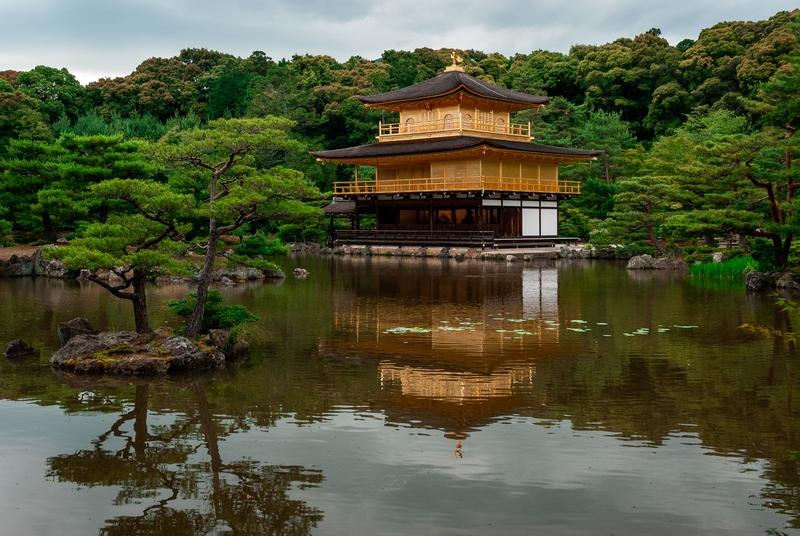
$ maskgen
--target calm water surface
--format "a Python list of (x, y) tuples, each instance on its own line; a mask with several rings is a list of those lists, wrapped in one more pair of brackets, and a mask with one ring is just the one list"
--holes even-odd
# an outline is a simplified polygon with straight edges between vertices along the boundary
[[(451, 260), (313, 258), (285, 259), (286, 272), (298, 265), (311, 270), (308, 279), (221, 289), (228, 301), (242, 303), (262, 317), (255, 327), (258, 339), (249, 358), (221, 373), (146, 381), (99, 380), (54, 373), (46, 364), (58, 344), (56, 324), (83, 315), (99, 329), (132, 329), (130, 307), (94, 285), (38, 279), (0, 279), (0, 344), (20, 336), (41, 351), (41, 357), (20, 363), (0, 362), (0, 533), (9, 534), (316, 534), (765, 534), (768, 529), (800, 534), (800, 414), (795, 404), (798, 355), (784, 343), (758, 338), (737, 329), (743, 322), (787, 329), (789, 320), (772, 306), (772, 298), (735, 288), (701, 286), (675, 273), (628, 273), (616, 263), (565, 262), (539, 266)], [(163, 301), (187, 292), (184, 286), (151, 289), (152, 324), (181, 325), (163, 306)]]

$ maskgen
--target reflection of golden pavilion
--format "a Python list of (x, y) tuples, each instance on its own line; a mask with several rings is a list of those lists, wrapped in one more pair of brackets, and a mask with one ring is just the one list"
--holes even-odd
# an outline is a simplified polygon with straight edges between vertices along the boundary
[(400, 383), (403, 395), (433, 398), (446, 401), (459, 402), (467, 400), (478, 400), (493, 397), (511, 396), (513, 386), (532, 383), (536, 365), (531, 364), (512, 367), (508, 369), (487, 374), (480, 374), (468, 372), (450, 372), (442, 370), (432, 370), (406, 365), (400, 366), (390, 361), (382, 361), (379, 365), (381, 387), (393, 383)]
[(353, 280), (338, 288), (334, 303), (335, 336), (320, 342), (322, 353), (375, 360), (383, 395), (370, 403), (372, 410), (381, 412), (390, 420), (416, 427), (437, 429), (456, 442), (456, 455), (461, 456), (461, 443), (470, 433), (492, 422), (497, 416), (514, 414), (533, 404), (539, 407), (546, 404), (546, 392), (531, 398), (531, 389), (537, 382), (537, 365), (542, 360), (586, 354), (585, 342), (576, 337), (561, 338), (558, 324), (563, 313), (559, 304), (558, 271), (555, 267), (487, 264), (479, 262), (443, 262), (438, 259), (392, 259), (372, 257), (357, 261), (363, 263)]
[[(393, 274), (391, 280), (384, 280), (377, 267), (363, 279), (370, 282), (369, 289), (355, 284), (355, 297), (352, 290), (344, 291), (334, 302), (336, 328), (345, 336), (347, 349), (394, 360), (399, 355), (428, 366), (484, 374), (500, 369), (506, 370), (510, 361), (527, 361), (546, 352), (563, 352), (559, 331), (554, 326), (559, 317), (558, 290), (558, 270), (546, 267), (526, 267), (516, 276), (471, 273), (467, 266), (434, 261), (408, 274)], [(370, 263), (380, 264), (380, 258)], [(414, 260), (421, 265), (425, 260)]]

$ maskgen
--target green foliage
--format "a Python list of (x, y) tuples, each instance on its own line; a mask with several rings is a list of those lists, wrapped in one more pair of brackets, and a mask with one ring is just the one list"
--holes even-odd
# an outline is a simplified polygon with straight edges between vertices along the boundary
[(303, 239), (302, 232), (302, 228), (300, 224), (292, 223), (288, 223), (280, 226), (276, 237), (283, 242), (301, 242)]
[(592, 220), (579, 209), (566, 207), (559, 211), (559, 235), (565, 237), (577, 237), (583, 240), (588, 240), (591, 232), (591, 224)]
[[(210, 329), (232, 328), (257, 321), (259, 317), (251, 313), (242, 305), (222, 306), (223, 296), (218, 290), (209, 290), (201, 331), (206, 334)], [(184, 298), (168, 300), (167, 305), (171, 311), (179, 316), (187, 318), (191, 315), (196, 303), (197, 293), (188, 293)]]
[(748, 247), (751, 257), (756, 261), (758, 270), (763, 272), (774, 270), (776, 262), (775, 255), (775, 250), (773, 245), (769, 240), (762, 238), (756, 238), (751, 240)]
[(285, 255), (288, 253), (288, 247), (283, 245), (279, 238), (271, 239), (260, 232), (242, 239), (241, 243), (236, 247), (236, 253), (240, 255), (244, 255), (249, 257)]
[(690, 268), (690, 273), (692, 277), (701, 278), (709, 278), (728, 279), (741, 281), (742, 277), (746, 272), (757, 268), (758, 264), (752, 257), (739, 257), (733, 259), (715, 263), (708, 263), (692, 265)]
[(76, 117), (82, 105), (83, 88), (74, 76), (65, 68), (59, 69), (40, 65), (30, 71), (19, 73), (16, 82), (18, 90), (39, 101), (41, 112), (46, 115), (51, 123), (56, 121), (63, 116)]
[[(0, 219), (0, 245), (10, 245), (11, 241), (7, 238), (12, 229), (12, 223), (4, 219)], [(1, 206), (0, 207), (0, 217), (8, 210)]]
[(48, 141), (51, 137), (48, 127), (43, 116), (39, 110), (39, 105), (37, 101), (21, 91), (15, 90), (8, 82), (2, 81), (5, 85), (0, 88), (0, 158), (6, 153), (6, 148), (12, 140), (27, 140)]
[(0, 203), (10, 209), (16, 229), (43, 233), (50, 240), (56, 232), (73, 231), (80, 220), (104, 220), (116, 204), (115, 197), (99, 195), (91, 186), (100, 182), (113, 179), (146, 179), (156, 177), (161, 169), (141, 153), (139, 142), (125, 142), (120, 135), (113, 136), (97, 135), (85, 137), (65, 132), (55, 143), (13, 140), (8, 147), (8, 155), (0, 160), (0, 171), (4, 174), (0, 185)]

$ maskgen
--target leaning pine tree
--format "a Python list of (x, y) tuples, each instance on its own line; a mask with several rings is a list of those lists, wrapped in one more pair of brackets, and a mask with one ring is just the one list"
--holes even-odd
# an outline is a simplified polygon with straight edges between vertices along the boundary
[[(177, 252), (186, 248), (181, 236), (189, 229), (190, 224), (181, 223), (180, 215), (193, 203), (192, 195), (174, 193), (166, 185), (151, 181), (131, 179), (114, 179), (101, 182), (91, 187), (94, 194), (107, 199), (114, 199), (125, 202), (130, 209), (127, 213), (110, 215), (107, 222), (90, 224), (68, 247), (47, 248), (46, 253), (49, 257), (61, 259), (67, 267), (90, 269), (89, 279), (106, 289), (118, 298), (130, 300), (133, 306), (137, 334), (153, 332), (149, 324), (145, 287), (148, 280), (164, 272), (177, 273), (189, 272), (185, 266), (175, 260)], [(99, 274), (99, 270), (107, 270), (114, 278), (102, 279)]]
[(208, 220), (208, 239), (204, 262), (199, 274), (195, 305), (184, 332), (185, 337), (194, 338), (200, 333), (216, 258), (218, 241), (222, 235), (230, 233), (247, 223), (261, 220), (302, 218), (318, 213), (319, 209), (304, 204), (301, 200), (318, 198), (321, 194), (317, 188), (309, 184), (301, 172), (278, 166), (258, 166), (256, 162), (283, 161), (285, 153), (303, 151), (303, 144), (290, 138), (288, 131), (294, 123), (282, 118), (269, 117), (256, 119), (222, 119), (209, 122), (207, 128), (197, 128), (168, 135), (152, 149), (159, 160), (177, 169), (171, 181), (175, 186), (197, 194), (197, 205), (193, 213)]

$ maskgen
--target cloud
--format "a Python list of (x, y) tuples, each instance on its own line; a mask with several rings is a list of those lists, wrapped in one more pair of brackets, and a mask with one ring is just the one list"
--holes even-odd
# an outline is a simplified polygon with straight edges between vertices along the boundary
[(330, 55), (342, 61), (354, 55), (375, 59), (386, 49), (458, 47), (512, 55), (538, 49), (567, 52), (572, 44), (602, 44), (620, 37), (632, 37), (657, 26), (672, 44), (686, 38), (696, 38), (700, 30), (725, 20), (763, 20), (782, 10), (794, 9), (791, 1), (698, 0), (681, 5), (651, 0), (575, 0), (571, 2), (511, 0), (489, 3), (477, 0), (406, 0), (384, 1), (351, 0), (334, 2), (325, 0), (107, 0), (0, 0), (0, 19), (4, 30), (0, 34), (0, 69), (27, 70), (39, 64), (68, 68), (85, 83), (103, 76), (128, 75), (143, 60), (154, 56), (169, 57), (188, 47), (205, 47), (245, 57), (258, 49), (277, 59), (303, 53)]

